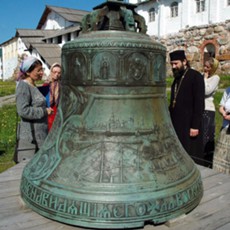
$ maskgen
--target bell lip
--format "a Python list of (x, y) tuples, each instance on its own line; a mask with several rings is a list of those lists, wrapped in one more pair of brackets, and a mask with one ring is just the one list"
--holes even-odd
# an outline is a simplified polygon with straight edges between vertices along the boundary
[[(163, 211), (158, 213), (135, 217), (130, 217), (128, 216), (120, 218), (112, 218), (106, 219), (100, 218), (84, 215), (79, 214), (75, 216), (76, 215), (67, 215), (67, 214), (52, 210), (44, 206), (40, 206), (37, 202), (33, 202), (31, 204), (23, 192), (21, 194), (23, 199), (28, 206), (30, 208), (41, 215), (57, 221), (75, 226), (96, 228), (105, 229), (118, 229), (126, 227), (126, 228), (141, 227), (145, 225), (145, 222), (152, 222), (155, 224), (160, 224), (165, 222), (169, 220), (190, 212), (199, 204), (203, 196), (203, 186), (200, 174), (198, 172), (197, 177), (197, 181), (199, 189), (197, 194), (184, 205), (182, 201), (178, 201), (182, 204), (177, 206), (175, 209)], [(129, 206), (134, 205), (134, 203), (139, 204), (144, 204), (145, 200), (129, 200)], [(83, 204), (89, 204), (88, 199), (79, 201)], [(104, 201), (105, 206), (107, 202), (107, 205), (112, 203), (108, 201)], [(122, 204), (116, 201), (115, 205), (116, 204)], [(167, 197), (163, 197), (163, 199), (167, 199)], [(172, 197), (176, 194), (171, 194)], [(164, 195), (168, 193), (164, 192)]]
[(163, 224), (168, 221), (179, 217), (185, 214), (187, 215), (191, 212), (198, 206), (201, 201), (203, 194), (203, 192), (200, 197), (188, 207), (181, 209), (177, 212), (173, 212), (165, 214), (161, 216), (141, 219), (134, 218), (130, 220), (105, 221), (99, 221), (95, 219), (89, 219), (85, 218), (83, 219), (81, 218), (73, 220), (65, 217), (60, 217), (59, 215), (53, 214), (53, 215), (36, 208), (29, 203), (25, 200), (26, 205), (34, 211), (41, 215), (54, 221), (55, 221), (59, 222), (63, 224), (67, 224), (71, 226), (88, 228), (97, 229), (115, 229), (113, 230), (120, 229), (132, 229), (144, 227), (146, 223), (156, 225)]

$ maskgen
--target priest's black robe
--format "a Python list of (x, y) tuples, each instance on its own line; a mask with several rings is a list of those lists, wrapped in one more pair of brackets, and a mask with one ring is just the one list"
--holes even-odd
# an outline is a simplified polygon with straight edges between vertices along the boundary
[[(171, 96), (169, 108), (171, 119), (173, 125), (179, 140), (186, 151), (192, 158), (197, 164), (205, 165), (205, 162), (203, 161), (204, 155), (203, 146), (202, 115), (204, 111), (204, 98), (205, 94), (204, 79), (202, 75), (197, 71), (193, 69), (188, 69), (182, 81), (177, 94), (175, 106), (173, 108), (173, 101), (175, 97), (175, 89), (176, 85), (178, 86), (181, 79), (174, 79), (171, 89)], [(195, 137), (190, 137), (190, 129), (199, 129), (199, 135)]]

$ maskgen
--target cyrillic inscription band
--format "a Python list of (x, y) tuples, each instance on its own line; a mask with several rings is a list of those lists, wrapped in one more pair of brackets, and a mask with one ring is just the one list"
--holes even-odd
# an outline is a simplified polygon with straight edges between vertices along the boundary
[(137, 217), (141, 217), (145, 218), (154, 215), (158, 213), (162, 213), (176, 210), (184, 206), (188, 205), (188, 203), (193, 202), (200, 193), (202, 193), (202, 187), (200, 179), (194, 183), (191, 187), (173, 195), (166, 198), (159, 198), (157, 199), (139, 202), (117, 203), (95, 203), (91, 202), (66, 199), (66, 198), (52, 194), (30, 184), (30, 182), (23, 178), (21, 188), (25, 197), (24, 198), (29, 202), (34, 204), (34, 206), (41, 207), (41, 209), (46, 209), (53, 212), (58, 212), (63, 214), (67, 216), (69, 215), (74, 216), (77, 218), (86, 216), (90, 218), (107, 219), (124, 219)]

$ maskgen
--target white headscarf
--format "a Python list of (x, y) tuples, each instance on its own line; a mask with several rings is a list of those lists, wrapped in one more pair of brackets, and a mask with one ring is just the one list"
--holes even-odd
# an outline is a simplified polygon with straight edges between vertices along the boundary
[(25, 59), (23, 61), (20, 67), (20, 72), (21, 70), (22, 74), (25, 74), (30, 68), (34, 62), (38, 60), (38, 59), (32, 56), (30, 56)]

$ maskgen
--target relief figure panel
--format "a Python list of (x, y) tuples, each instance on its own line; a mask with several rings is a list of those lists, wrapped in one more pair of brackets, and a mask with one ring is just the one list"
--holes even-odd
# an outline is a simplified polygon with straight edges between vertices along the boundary
[(115, 81), (117, 77), (118, 69), (118, 64), (117, 57), (110, 53), (106, 52), (104, 52), (96, 54), (92, 61), (92, 70), (93, 78), (97, 81)]

